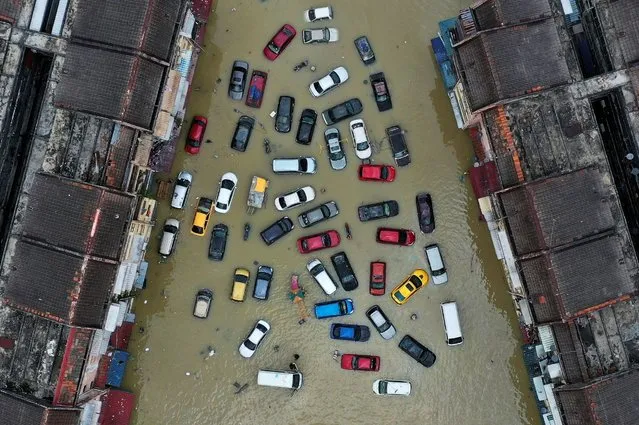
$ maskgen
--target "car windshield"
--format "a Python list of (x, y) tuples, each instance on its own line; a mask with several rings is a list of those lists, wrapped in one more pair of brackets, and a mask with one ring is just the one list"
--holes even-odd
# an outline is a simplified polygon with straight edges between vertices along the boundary
[(356, 143), (356, 149), (359, 151), (363, 151), (368, 149), (369, 145), (367, 142)]
[(274, 53), (279, 55), (280, 49), (272, 40), (268, 45), (268, 49), (272, 51)]
[(329, 74), (329, 75), (334, 83), (334, 84), (338, 84), (340, 83), (340, 79), (337, 73), (333, 71)]
[(205, 214), (208, 214), (210, 211), (210, 207), (205, 206), (207, 205), (199, 204), (197, 209), (200, 213), (201, 212)]
[(176, 185), (179, 186), (188, 187), (190, 186), (190, 182), (186, 179), (179, 179), (176, 181)]
[(346, 314), (347, 312), (347, 306), (346, 301), (340, 301), (339, 304), (340, 311), (342, 314)]
[(248, 339), (246, 341), (245, 339), (244, 345), (250, 350), (255, 350), (257, 346), (253, 342)]
[(233, 189), (234, 185), (234, 183), (230, 180), (223, 180), (221, 184), (221, 186), (222, 188), (230, 190)]
[(316, 19), (315, 9), (310, 9), (308, 13), (309, 19), (312, 21)]
[(260, 330), (261, 332), (265, 333), (267, 332), (267, 328), (263, 325), (260, 323), (259, 322), (256, 326), (256, 329)]
[(322, 241), (324, 246), (330, 246), (331, 244), (331, 239), (329, 235), (327, 234), (323, 234), (322, 237)]
[(267, 281), (270, 279), (270, 275), (269, 274), (264, 272), (260, 272), (259, 274), (258, 272), (257, 278), (258, 280), (262, 280)]
[(286, 201), (284, 197), (280, 197), (279, 199), (278, 197), (278, 201), (281, 208), (286, 208), (287, 206), (287, 205)]
[(236, 274), (235, 277), (235, 281), (241, 283), (247, 283), (248, 281), (248, 277), (244, 275)]
[(380, 177), (383, 179), (387, 179), (389, 174), (388, 171), (387, 167), (382, 167), (380, 173)]
[(301, 246), (304, 251), (308, 250), (308, 241), (309, 240), (305, 239), (301, 242)]
[(390, 216), (391, 212), (390, 210), (390, 206), (388, 204), (384, 204), (383, 207), (383, 209), (384, 215), (389, 216)]
[(386, 394), (387, 392), (387, 385), (388, 385), (386, 381), (380, 381), (379, 383), (378, 392), (380, 392), (382, 394)]
[(322, 264), (318, 264), (312, 268), (310, 272), (311, 272), (311, 274), (315, 276), (324, 271), (325, 271), (325, 269)]
[(396, 298), (400, 301), (403, 301), (405, 298), (401, 293), (400, 291), (396, 291), (394, 294), (395, 298)]
[(323, 91), (323, 89), (319, 81), (317, 81), (313, 83), (314, 90), (315, 89), (318, 93), (322, 93)]
[(351, 367), (354, 369), (356, 369), (358, 368), (359, 358), (358, 359), (355, 355), (352, 359)]
[(308, 162), (306, 158), (301, 158), (299, 161), (299, 166), (301, 171), (307, 171), (308, 169)]
[(217, 202), (216, 205), (217, 208), (221, 209), (226, 210), (228, 206), (227, 204), (221, 202)]
[(321, 205), (319, 208), (324, 218), (325, 217), (330, 217), (330, 212), (329, 208), (325, 205)]
[(192, 230), (193, 233), (199, 234), (203, 234), (204, 232), (204, 231), (203, 227), (194, 225), (191, 230)]
[(398, 238), (398, 242), (404, 244), (402, 243), (406, 243), (407, 239), (407, 233), (405, 232), (399, 232)]
[(176, 233), (178, 229), (176, 226), (170, 225), (165, 225), (163, 229), (165, 233), (166, 232), (171, 233)]
[(417, 288), (421, 287), (422, 285), (422, 281), (416, 276), (412, 275), (409, 279), (412, 284)]
[(297, 193), (298, 196), (301, 202), (305, 202), (307, 201), (307, 197), (305, 191), (301, 190), (300, 189)]

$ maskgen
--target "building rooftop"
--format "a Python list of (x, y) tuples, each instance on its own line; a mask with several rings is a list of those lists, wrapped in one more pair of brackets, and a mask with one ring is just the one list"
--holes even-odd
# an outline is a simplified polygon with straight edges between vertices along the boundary
[(610, 13), (616, 29), (615, 34), (625, 60), (626, 64), (629, 65), (639, 62), (639, 9), (636, 0), (615, 0), (610, 2)]
[(164, 66), (140, 56), (76, 44), (69, 44), (59, 84), (55, 93), (54, 103), (58, 107), (92, 114), (146, 129), (151, 129), (157, 107), (158, 98), (165, 69)]
[(81, 411), (78, 409), (60, 408), (54, 408), (47, 405), (41, 400), (37, 400), (0, 390), (0, 417), (0, 425), (77, 425)]
[(0, 20), (11, 22), (15, 22), (19, 15), (21, 9), (22, 1), (20, 0), (0, 0)]
[(569, 425), (635, 425), (639, 416), (639, 393), (637, 389), (639, 385), (639, 371), (633, 371), (612, 375), (588, 385), (581, 384), (564, 386), (556, 390), (564, 415), (564, 424)]
[(549, 1), (511, 0), (486, 0), (477, 5), (472, 8), (475, 15), (475, 21), (480, 31), (495, 28), (506, 25), (519, 24), (536, 20), (551, 16), (551, 11)]
[(71, 34), (72, 40), (83, 40), (101, 43), (111, 46), (122, 47), (142, 52), (162, 60), (168, 61), (179, 15), (182, 10), (183, 0), (85, 0), (78, 2), (72, 25)]
[(541, 21), (483, 32), (456, 47), (456, 62), (467, 90), (468, 101), (472, 110), (478, 110), (491, 104), (571, 82), (571, 77), (565, 56), (564, 48), (559, 38), (554, 20), (548, 19)]

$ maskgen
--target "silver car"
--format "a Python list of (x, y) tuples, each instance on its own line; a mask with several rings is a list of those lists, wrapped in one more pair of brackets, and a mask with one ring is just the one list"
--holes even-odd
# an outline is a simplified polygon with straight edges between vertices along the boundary
[(328, 150), (329, 160), (332, 169), (337, 170), (341, 170), (345, 168), (347, 164), (345, 153), (343, 149), (342, 150), (341, 138), (339, 130), (335, 128), (328, 128), (324, 134)]
[(329, 201), (319, 206), (309, 210), (305, 211), (298, 216), (299, 225), (303, 228), (310, 227), (323, 221), (327, 220), (336, 216), (340, 213), (337, 204), (333, 201)]
[(229, 82), (228, 95), (231, 99), (236, 100), (240, 100), (243, 98), (248, 75), (249, 63), (239, 60), (234, 62), (232, 67), (231, 78)]

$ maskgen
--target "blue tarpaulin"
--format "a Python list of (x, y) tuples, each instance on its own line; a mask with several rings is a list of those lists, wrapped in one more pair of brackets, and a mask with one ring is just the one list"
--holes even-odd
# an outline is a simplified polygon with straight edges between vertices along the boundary
[(113, 354), (109, 368), (107, 378), (107, 385), (113, 387), (119, 387), (121, 386), (129, 356), (129, 353), (119, 350), (115, 350)]

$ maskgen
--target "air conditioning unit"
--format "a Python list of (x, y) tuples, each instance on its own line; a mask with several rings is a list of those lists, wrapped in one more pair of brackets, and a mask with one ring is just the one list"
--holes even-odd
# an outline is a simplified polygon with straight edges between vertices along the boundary
[(547, 413), (542, 415), (543, 421), (544, 421), (544, 425), (555, 425), (555, 421), (554, 421), (552, 413)]

